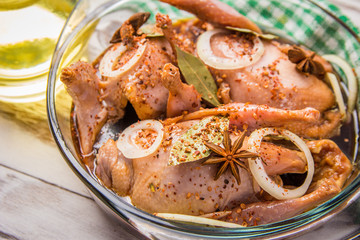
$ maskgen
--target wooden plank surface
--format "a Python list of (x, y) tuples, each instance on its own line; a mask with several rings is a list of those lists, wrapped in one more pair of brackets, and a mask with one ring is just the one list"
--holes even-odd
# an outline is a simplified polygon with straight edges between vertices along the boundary
[(0, 237), (15, 239), (89, 239), (115, 239), (126, 240), (135, 238), (123, 230), (121, 224), (107, 215), (96, 204), (91, 198), (68, 190), (20, 172), (1, 166), (0, 168)]
[(54, 142), (45, 142), (42, 140), (34, 137), (32, 133), (21, 127), (8, 119), (0, 118), (1, 133), (0, 144), (2, 150), (7, 152), (0, 157), (0, 164), (43, 180), (58, 186), (66, 188), (72, 191), (77, 192), (83, 195), (89, 196), (88, 190), (84, 186), (70, 169), (60, 154)]
[[(0, 115), (0, 227), (0, 239), (124, 239), (137, 239), (122, 228), (121, 224), (104, 213), (91, 198), (86, 188), (70, 169), (62, 158), (53, 142), (46, 142), (36, 138), (24, 128), (19, 126), (12, 121)], [(333, 229), (333, 236), (328, 239), (336, 239), (345, 232), (356, 230), (357, 226), (351, 225), (350, 219), (346, 219), (346, 215), (342, 214), (334, 221), (329, 223), (329, 227), (321, 227), (316, 232), (310, 232), (305, 239), (309, 236), (315, 237), (320, 234), (329, 235), (329, 228)], [(339, 6), (358, 26), (360, 22), (360, 0), (330, 0), (335, 4)], [(342, 225), (345, 227), (340, 231), (336, 231), (336, 226)], [(355, 211), (359, 209), (358, 204), (350, 211)]]

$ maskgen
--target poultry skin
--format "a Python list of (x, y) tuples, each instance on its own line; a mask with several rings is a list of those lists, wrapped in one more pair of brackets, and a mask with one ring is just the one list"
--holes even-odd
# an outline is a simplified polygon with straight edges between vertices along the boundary
[[(95, 173), (101, 183), (121, 196), (130, 196), (133, 206), (150, 213), (174, 213), (210, 216), (226, 210), (226, 216), (216, 217), (223, 221), (249, 226), (269, 223), (289, 218), (306, 211), (328, 200), (340, 192), (352, 169), (350, 161), (335, 143), (328, 139), (338, 134), (342, 123), (342, 115), (337, 108), (334, 93), (323, 79), (324, 74), (333, 72), (331, 65), (313, 52), (300, 46), (294, 46), (271, 39), (260, 38), (262, 30), (252, 22), (227, 5), (216, 0), (183, 0), (160, 0), (193, 14), (198, 17), (173, 23), (167, 15), (158, 13), (152, 29), (160, 35), (150, 36), (140, 28), (150, 18), (150, 13), (137, 13), (124, 22), (110, 40), (111, 45), (91, 64), (79, 61), (63, 69), (60, 77), (73, 101), (81, 158)], [(311, 184), (304, 195), (291, 199), (279, 200), (261, 188), (248, 167), (253, 157), (237, 158), (242, 164), (220, 172), (219, 164), (206, 164), (204, 160), (185, 162), (174, 166), (169, 163), (174, 144), (191, 129), (203, 120), (216, 116), (221, 116), (229, 120), (227, 130), (233, 143), (241, 134), (245, 136), (240, 151), (247, 151), (250, 132), (267, 127), (289, 130), (302, 138), (310, 151), (316, 167)], [(139, 120), (159, 120), (163, 125), (163, 137), (157, 150), (144, 157), (126, 158), (114, 139), (108, 139), (98, 150), (93, 147), (105, 123), (115, 123), (126, 116), (125, 109), (130, 103)], [(283, 176), (290, 174), (302, 175), (308, 172), (307, 158), (303, 152), (287, 144), (278, 144), (270, 139), (261, 143), (258, 154), (269, 177), (280, 186), (291, 189), (297, 188), (296, 184), (284, 187)], [(179, 51), (183, 51), (199, 59), (210, 74), (217, 88), (217, 95), (220, 105), (215, 107), (204, 99), (198, 88), (189, 84), (179, 62)], [(249, 56), (251, 64), (238, 67), (213, 64), (209, 59), (240, 59)], [(310, 61), (307, 66), (299, 66), (293, 59), (301, 58), (293, 52), (301, 52), (303, 58)], [(207, 51), (204, 58), (204, 36), (209, 35)], [(155, 141), (156, 134), (148, 133), (147, 138), (151, 144)], [(253, 61), (252, 57), (259, 51), (259, 43), (263, 52)], [(255, 32), (248, 34), (236, 29), (244, 28)]]
[[(134, 206), (151, 213), (161, 212), (199, 215), (232, 209), (232, 214), (225, 218), (226, 221), (231, 221), (242, 224), (254, 225), (254, 221), (249, 221), (248, 211), (257, 219), (256, 224), (262, 224), (291, 217), (311, 208), (322, 202), (326, 201), (340, 191), (352, 168), (349, 160), (341, 151), (335, 143), (329, 140), (316, 140), (307, 142), (316, 163), (321, 165), (315, 174), (313, 182), (306, 195), (296, 199), (278, 201), (269, 197), (257, 186), (248, 170), (238, 167), (241, 179), (240, 186), (228, 170), (215, 181), (214, 176), (218, 168), (213, 165), (203, 165), (201, 160), (172, 166), (168, 165), (170, 150), (173, 145), (183, 134), (203, 117), (210, 117), (197, 114), (199, 118), (175, 123), (171, 121), (164, 122), (164, 133), (163, 142), (156, 152), (146, 157), (131, 159), (126, 159), (118, 149), (114, 140), (110, 139), (100, 148), (97, 158), (96, 174), (104, 184), (122, 196), (129, 195)], [(261, 144), (260, 156), (266, 164), (265, 168), (269, 176), (274, 177), (290, 173), (306, 173), (306, 162), (302, 152), (267, 142)], [(306, 114), (301, 114), (297, 117), (290, 117), (296, 110), (284, 112), (280, 114), (275, 112), (284, 110), (266, 108), (257, 105), (249, 107), (256, 108), (260, 116), (255, 123), (252, 114), (241, 114), (249, 112), (246, 107), (238, 107), (235, 113), (237, 121), (230, 121), (229, 129), (235, 127), (239, 122), (247, 123), (249, 129), (254, 129), (259, 127), (272, 126), (273, 121), (281, 122), (285, 125), (306, 118)], [(230, 133), (233, 140), (240, 133), (237, 127)], [(241, 149), (247, 149), (246, 139)], [(220, 109), (218, 114), (223, 114)], [(244, 212), (239, 211), (240, 207)], [(248, 217), (244, 221), (244, 216)]]

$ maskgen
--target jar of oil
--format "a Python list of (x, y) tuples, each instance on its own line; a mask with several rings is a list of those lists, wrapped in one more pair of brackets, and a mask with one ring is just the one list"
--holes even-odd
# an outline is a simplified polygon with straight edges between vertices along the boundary
[(52, 55), (56, 45), (57, 40), (67, 18), (75, 5), (76, 0), (1, 0), (0, 3), (0, 93), (0, 100), (11, 101), (29, 101), (38, 100), (45, 97), (46, 81)]

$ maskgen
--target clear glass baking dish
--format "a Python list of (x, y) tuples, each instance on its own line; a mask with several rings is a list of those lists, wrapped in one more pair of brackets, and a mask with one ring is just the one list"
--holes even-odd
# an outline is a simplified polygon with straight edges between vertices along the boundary
[[(56, 87), (61, 69), (71, 63), (80, 59), (90, 61), (94, 60), (107, 46), (113, 32), (133, 13), (138, 11), (161, 12), (169, 14), (173, 20), (190, 16), (189, 14), (178, 10), (156, 1), (138, 0), (118, 1), (93, 1), (83, 0), (78, 3), (67, 22), (61, 35), (53, 57), (49, 76), (47, 94), (47, 106), (50, 128), (61, 153), (73, 171), (88, 188), (96, 200), (106, 211), (120, 219), (128, 228), (137, 231), (150, 238), (155, 239), (184, 239), (212, 238), (223, 239), (235, 238), (239, 239), (248, 238), (279, 238), (299, 235), (325, 222), (355, 200), (359, 194), (360, 177), (358, 173), (358, 141), (353, 142), (347, 156), (354, 162), (355, 169), (342, 192), (330, 200), (313, 209), (295, 217), (275, 223), (252, 227), (234, 229), (209, 227), (170, 221), (151, 215), (132, 206), (127, 200), (120, 197), (100, 184), (80, 161), (71, 134), (70, 113), (72, 105), (71, 99), (61, 87)], [(293, 42), (300, 43), (321, 54), (335, 54), (346, 59), (360, 75), (360, 43), (355, 31), (350, 27), (337, 17), (326, 8), (326, 3), (322, 1), (282, 0), (245, 0), (239, 1), (223, 0), (227, 3), (268, 31), (287, 38)], [(356, 141), (358, 133), (358, 105), (353, 115), (354, 123), (353, 134)]]

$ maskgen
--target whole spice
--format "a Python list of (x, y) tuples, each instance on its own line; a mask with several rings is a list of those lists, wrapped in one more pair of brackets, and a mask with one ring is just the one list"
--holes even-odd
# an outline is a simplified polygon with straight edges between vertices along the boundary
[(120, 28), (116, 30), (112, 37), (110, 41), (110, 43), (116, 43), (121, 42), (123, 41), (125, 45), (127, 45), (134, 34), (136, 34), (138, 29), (148, 20), (150, 16), (150, 12), (138, 12), (140, 13), (136, 13), (129, 18), (129, 19), (124, 22)]
[(237, 181), (240, 186), (241, 181), (239, 171), (236, 165), (248, 170), (246, 166), (243, 161), (244, 158), (254, 158), (259, 156), (246, 150), (240, 150), (243, 144), (245, 137), (245, 130), (237, 139), (232, 146), (231, 141), (228, 131), (224, 131), (223, 142), (223, 148), (211, 142), (203, 142), (213, 152), (215, 156), (211, 156), (202, 163), (205, 164), (213, 164), (222, 163), (222, 164), (217, 173), (215, 177), (216, 181), (227, 169), (230, 166), (233, 175)]
[(241, 33), (245, 33), (254, 35), (263, 39), (270, 40), (276, 39), (279, 38), (278, 36), (270, 34), (264, 34), (253, 31), (249, 29), (233, 27), (229, 26), (224, 27), (229, 30), (236, 31)]
[(323, 66), (320, 62), (314, 60), (314, 58), (316, 54), (314, 53), (310, 54), (312, 55), (307, 54), (304, 50), (297, 46), (293, 46), (293, 48), (288, 50), (288, 57), (290, 61), (297, 64), (296, 69), (301, 72), (307, 74), (312, 74), (319, 78), (319, 79), (323, 79), (325, 75), (325, 70)]
[(180, 49), (179, 47), (176, 47), (177, 57), (179, 68), (187, 83), (193, 85), (198, 92), (202, 95), (202, 98), (215, 107), (220, 105), (217, 95), (217, 87), (215, 82), (210, 72), (202, 61), (197, 57)]

